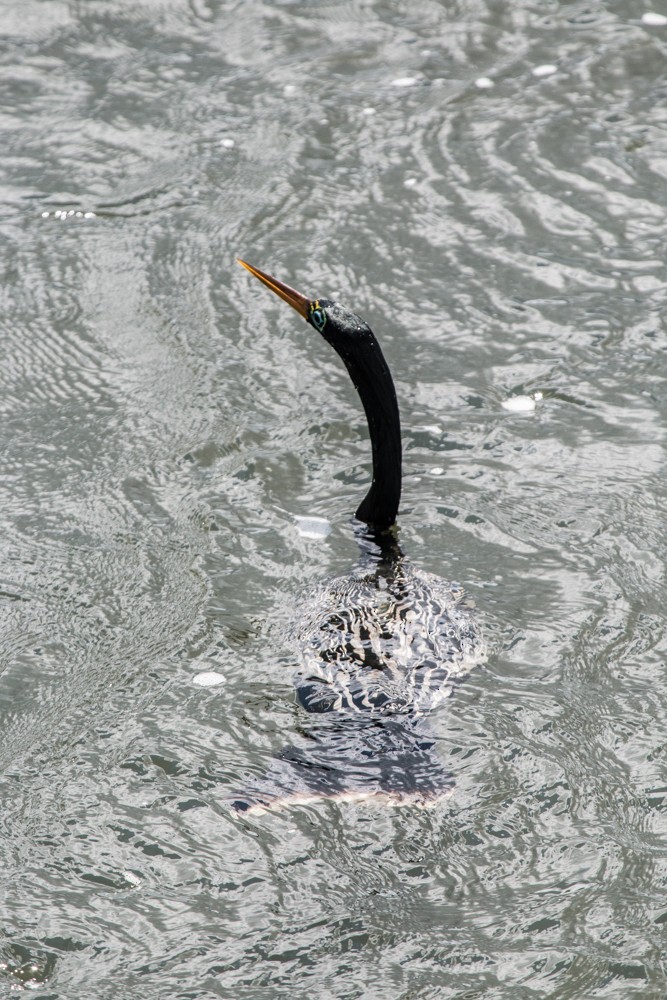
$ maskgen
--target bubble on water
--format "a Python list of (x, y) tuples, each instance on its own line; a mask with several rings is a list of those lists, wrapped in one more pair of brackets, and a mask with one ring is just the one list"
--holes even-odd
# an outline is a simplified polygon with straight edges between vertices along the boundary
[(502, 402), (503, 407), (510, 412), (533, 412), (536, 408), (536, 402), (534, 397), (526, 395), (518, 395), (507, 399)]
[(298, 533), (301, 537), (311, 539), (322, 540), (330, 534), (331, 530), (331, 524), (327, 519), (313, 516), (300, 516), (296, 515), (294, 519)]
[(532, 74), (537, 77), (545, 77), (553, 74), (557, 72), (557, 66), (552, 64), (542, 64), (537, 66), (532, 69)]
[(651, 26), (663, 26), (667, 25), (667, 16), (654, 12), (645, 12), (641, 18), (643, 24)]
[(224, 148), (232, 149), (235, 145), (235, 140), (232, 138), (224, 138), (220, 141), (220, 145)]
[(40, 213), (40, 217), (44, 219), (51, 218), (62, 220), (73, 218), (79, 218), (88, 219), (96, 217), (96, 213), (92, 211), (87, 211), (71, 209), (70, 210), (60, 209), (56, 209), (52, 211), (45, 210)]
[(416, 178), (407, 178), (404, 182), (404, 186), (410, 188), (416, 186), (418, 182)]
[(223, 675), (216, 671), (210, 670), (208, 671), (203, 671), (193, 676), (192, 682), (195, 686), (204, 687), (214, 687), (225, 683), (226, 679)]

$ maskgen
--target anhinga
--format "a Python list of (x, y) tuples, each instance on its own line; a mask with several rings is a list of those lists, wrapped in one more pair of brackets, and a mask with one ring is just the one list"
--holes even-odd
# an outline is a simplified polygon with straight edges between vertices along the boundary
[(313, 735), (307, 751), (288, 747), (271, 773), (255, 788), (233, 802), (237, 810), (264, 809), (299, 801), (327, 798), (367, 799), (373, 797), (396, 803), (432, 804), (449, 791), (453, 783), (432, 749), (434, 740), (424, 730), (423, 717), (452, 693), (453, 686), (484, 658), (484, 648), (461, 587), (411, 566), (404, 558), (393, 532), (401, 494), (401, 444), (399, 411), (392, 377), (376, 338), (365, 321), (326, 298), (311, 299), (241, 259), (239, 263), (299, 313), (340, 355), (358, 392), (366, 414), (372, 447), (373, 473), (371, 486), (355, 514), (371, 531), (358, 537), (365, 557), (354, 573), (325, 583), (300, 602), (300, 614), (291, 634), (302, 656), (295, 683), (300, 704), (311, 713), (335, 713), (336, 723)]
[(401, 492), (401, 462), (402, 458), (400, 420), (393, 379), (376, 338), (367, 323), (355, 314), (347, 311), (328, 299), (311, 300), (284, 283), (239, 259), (240, 264), (296, 310), (310, 325), (314, 327), (341, 357), (359, 394), (367, 418), (372, 448), (373, 474), (371, 487), (356, 512), (356, 518), (378, 531), (384, 531), (394, 524), (398, 510)]

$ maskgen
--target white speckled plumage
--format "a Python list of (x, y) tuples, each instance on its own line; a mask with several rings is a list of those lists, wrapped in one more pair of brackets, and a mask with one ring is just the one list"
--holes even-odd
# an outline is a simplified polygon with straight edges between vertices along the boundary
[(402, 715), (421, 716), (433, 710), (450, 696), (454, 685), (484, 659), (484, 648), (463, 589), (434, 575), (410, 566), (402, 557), (371, 572), (361, 570), (318, 587), (303, 603), (293, 635), (303, 663), (294, 681), (301, 703), (310, 712), (338, 711), (370, 713), (377, 716)]

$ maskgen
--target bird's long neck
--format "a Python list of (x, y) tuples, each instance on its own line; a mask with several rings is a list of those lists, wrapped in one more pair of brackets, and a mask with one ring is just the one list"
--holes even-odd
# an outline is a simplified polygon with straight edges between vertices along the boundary
[(372, 449), (373, 475), (371, 487), (356, 512), (356, 518), (381, 531), (390, 528), (395, 522), (401, 495), (402, 452), (399, 410), (393, 380), (379, 345), (369, 328), (353, 353), (339, 351), (360, 397), (367, 418)]

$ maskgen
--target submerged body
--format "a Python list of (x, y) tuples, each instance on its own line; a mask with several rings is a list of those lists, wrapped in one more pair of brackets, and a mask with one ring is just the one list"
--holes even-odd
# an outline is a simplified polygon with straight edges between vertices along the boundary
[(438, 757), (424, 717), (451, 695), (454, 685), (484, 658), (484, 648), (461, 587), (410, 566), (400, 550), (393, 530), (400, 500), (402, 455), (399, 410), (392, 376), (374, 334), (365, 321), (328, 299), (311, 299), (242, 260), (240, 264), (298, 312), (335, 349), (345, 365), (364, 407), (371, 439), (373, 472), (371, 485), (355, 514), (369, 528), (368, 534), (359, 537), (363, 558), (359, 570), (320, 586), (300, 603), (298, 620), (291, 635), (302, 661), (294, 682), (302, 708), (318, 716), (320, 726), (309, 728), (307, 748), (287, 747), (261, 781), (233, 802), (238, 811), (257, 810), (325, 798), (370, 799), (424, 805), (433, 803), (451, 790), (453, 782)]
[(232, 803), (237, 811), (257, 813), (325, 800), (431, 807), (450, 794), (455, 782), (439, 756), (428, 716), (450, 697), (456, 685), (485, 659), (485, 649), (470, 603), (461, 587), (409, 565), (394, 543), (373, 555), (362, 541), (363, 562), (353, 573), (322, 583), (299, 600), (298, 614), (287, 638), (300, 658), (294, 681), (299, 704), (310, 714), (299, 724), (303, 744), (285, 747), (260, 780), (248, 786)]
[(300, 617), (293, 634), (299, 646), (303, 665), (294, 680), (300, 703), (310, 712), (344, 711), (350, 713), (368, 713), (375, 717), (399, 716), (422, 717), (444, 702), (451, 694), (454, 686), (480, 661), (481, 641), (462, 588), (415, 568), (401, 557), (379, 566), (373, 573), (361, 568), (358, 574), (341, 577), (316, 589), (300, 607)]

